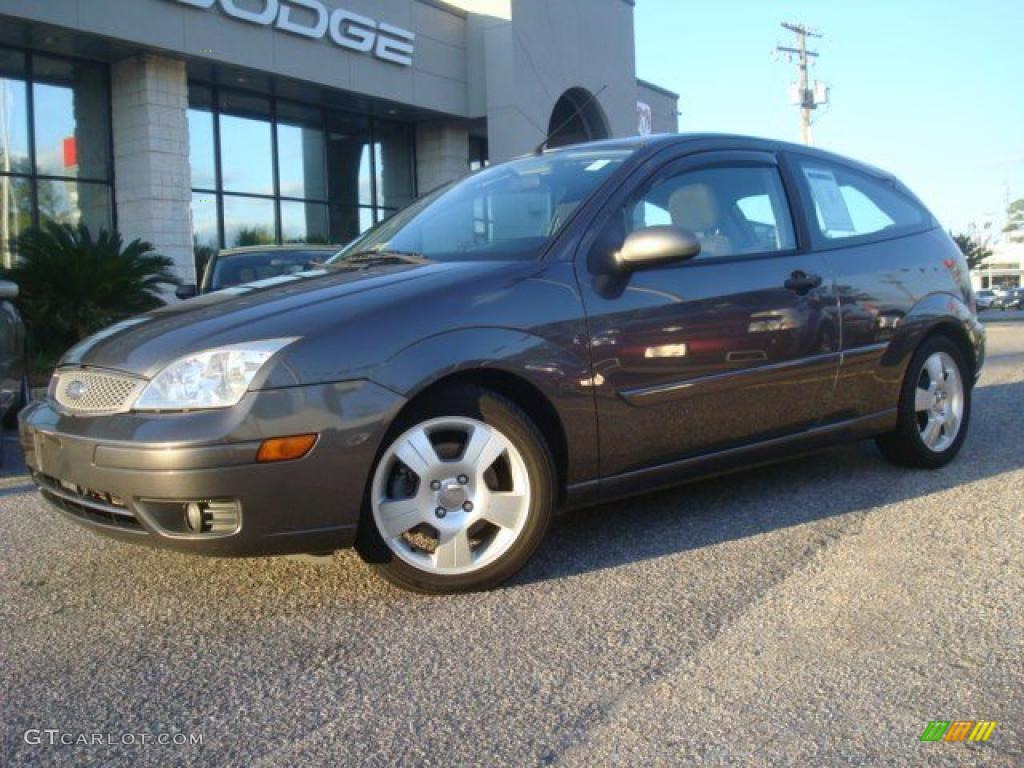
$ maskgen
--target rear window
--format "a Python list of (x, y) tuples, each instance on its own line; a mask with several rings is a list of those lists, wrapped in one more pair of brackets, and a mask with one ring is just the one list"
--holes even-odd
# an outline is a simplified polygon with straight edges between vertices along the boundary
[(891, 181), (873, 176), (836, 164), (807, 159), (799, 159), (798, 163), (810, 193), (818, 229), (825, 239), (834, 241), (871, 235), (886, 234), (898, 235), (928, 227), (933, 221), (926, 210)]

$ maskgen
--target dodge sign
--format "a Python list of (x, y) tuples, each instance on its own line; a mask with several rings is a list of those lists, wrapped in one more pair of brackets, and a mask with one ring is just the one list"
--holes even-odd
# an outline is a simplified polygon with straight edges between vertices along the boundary
[(380, 59), (404, 66), (412, 66), (415, 36), (412, 32), (342, 9), (329, 10), (321, 0), (260, 0), (253, 8), (241, 6), (239, 0), (169, 0), (200, 9), (211, 9), (217, 4), (227, 16), (262, 26), (274, 26), (282, 31), (316, 40), (322, 39), (327, 34), (337, 46), (361, 53), (371, 54)]

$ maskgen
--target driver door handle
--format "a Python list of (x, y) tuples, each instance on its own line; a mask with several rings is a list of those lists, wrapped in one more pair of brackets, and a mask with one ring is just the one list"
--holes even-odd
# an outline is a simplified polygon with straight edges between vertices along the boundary
[(800, 270), (795, 270), (784, 283), (784, 287), (799, 294), (805, 294), (811, 290), (819, 287), (822, 283), (822, 278), (818, 275), (806, 273)]

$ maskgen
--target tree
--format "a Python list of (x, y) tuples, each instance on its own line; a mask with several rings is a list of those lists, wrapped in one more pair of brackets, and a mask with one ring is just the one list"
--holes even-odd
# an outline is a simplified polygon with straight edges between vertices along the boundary
[(273, 233), (267, 228), (262, 226), (256, 226), (254, 227), (242, 227), (238, 232), (235, 239), (235, 247), (243, 247), (274, 244), (275, 240)]
[(981, 245), (977, 240), (966, 234), (951, 235), (967, 261), (969, 270), (975, 270), (980, 267), (984, 260), (992, 254), (991, 250)]
[(6, 276), (20, 286), (19, 306), (35, 349), (40, 353), (60, 353), (76, 342), (117, 321), (164, 305), (163, 291), (181, 283), (172, 270), (172, 259), (155, 253), (151, 244), (137, 239), (125, 246), (119, 233), (101, 230), (95, 238), (84, 223), (74, 225), (47, 220), (41, 227), (28, 230), (18, 238), (18, 261)]
[(1024, 242), (1024, 198), (1018, 198), (1009, 204), (1007, 208), (1007, 222), (1002, 231), (1007, 234), (1010, 241), (1015, 242)]

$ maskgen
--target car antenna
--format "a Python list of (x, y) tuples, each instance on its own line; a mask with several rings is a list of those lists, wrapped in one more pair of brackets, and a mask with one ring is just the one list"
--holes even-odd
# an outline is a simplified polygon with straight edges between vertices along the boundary
[(575, 109), (574, 113), (556, 128), (550, 131), (536, 148), (533, 154), (542, 155), (551, 139), (556, 135), (573, 120), (576, 116), (581, 114), (583, 109), (590, 105), (590, 103), (597, 99), (607, 88), (607, 84), (605, 84), (595, 93), (590, 94), (586, 101)]

